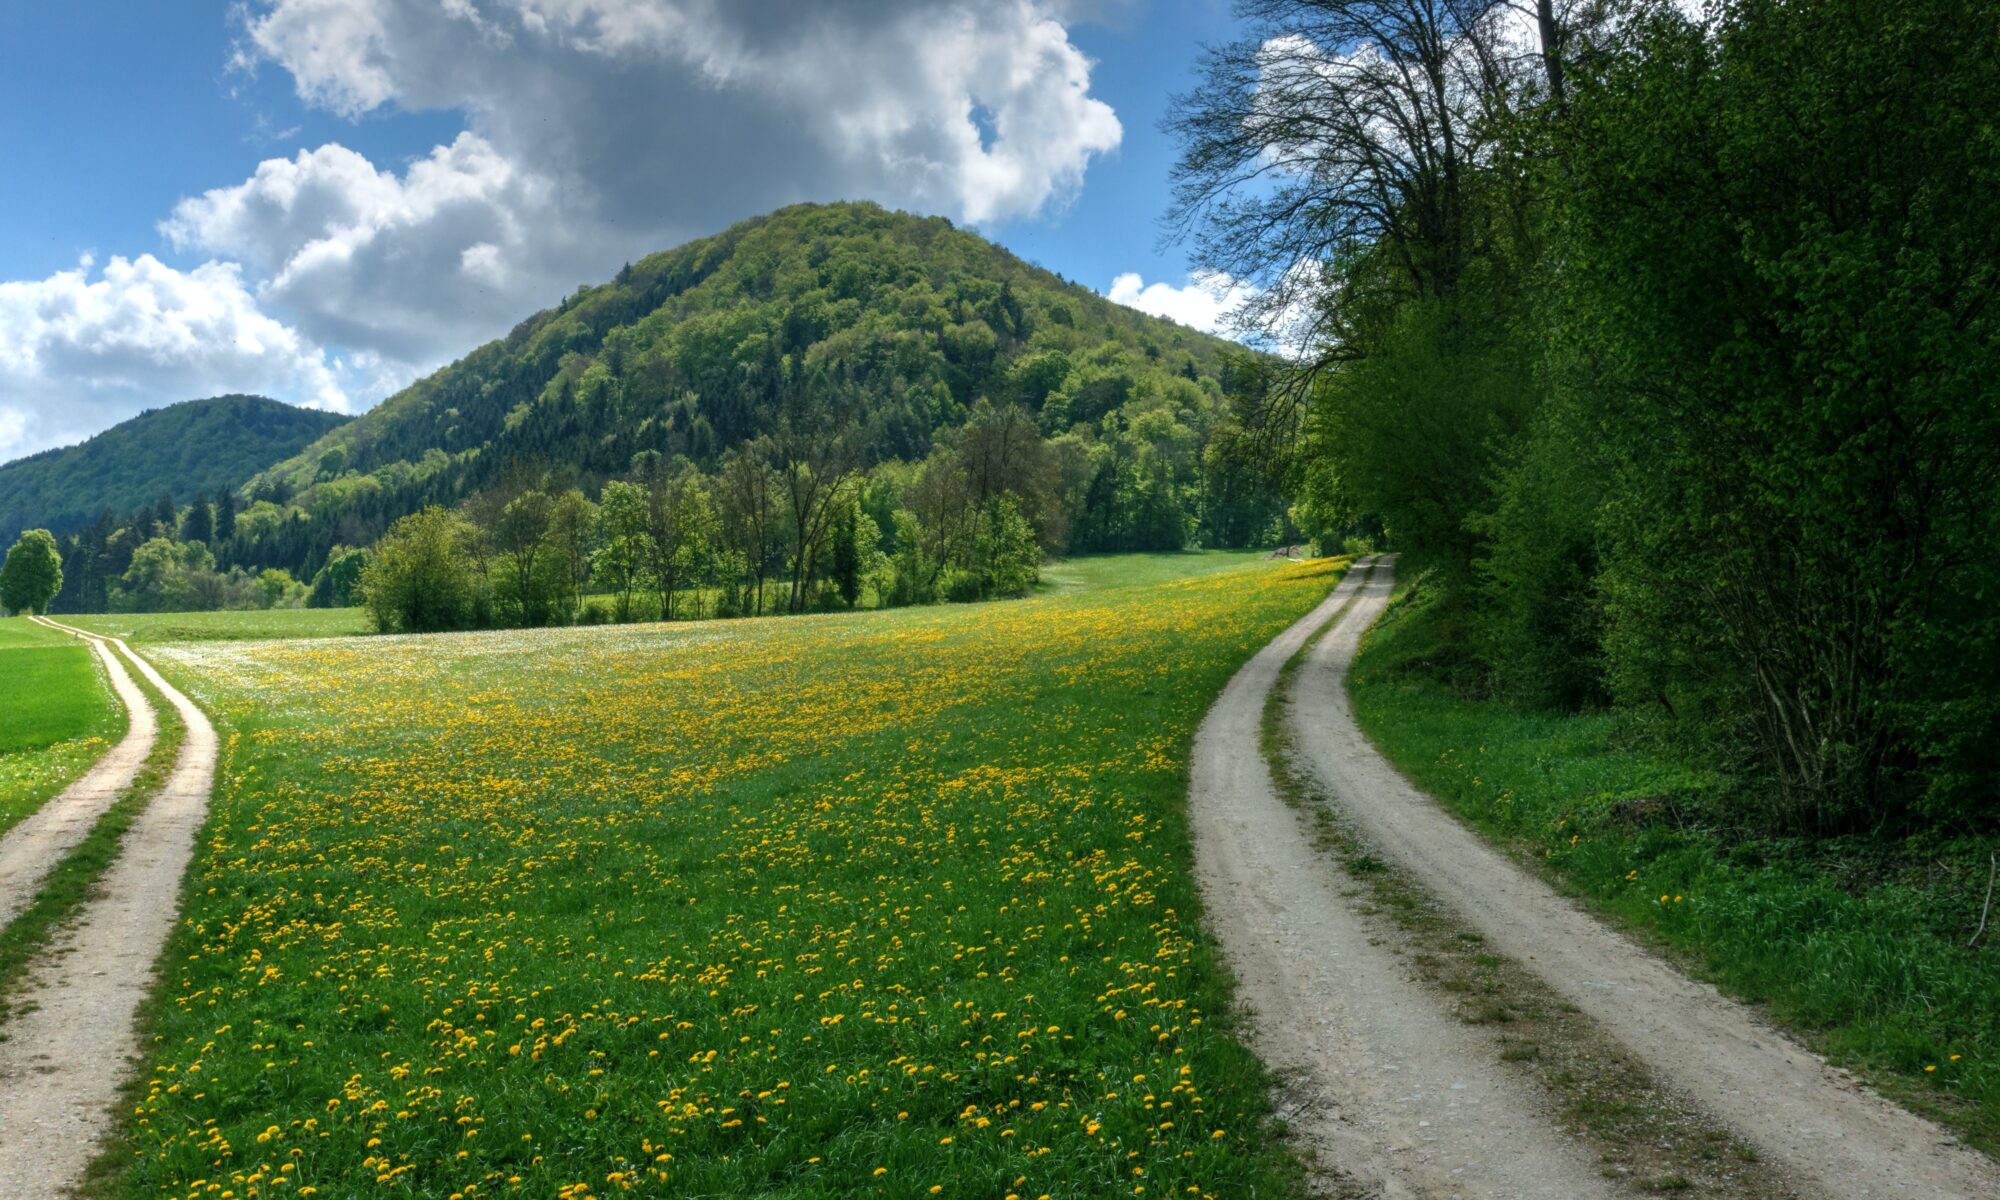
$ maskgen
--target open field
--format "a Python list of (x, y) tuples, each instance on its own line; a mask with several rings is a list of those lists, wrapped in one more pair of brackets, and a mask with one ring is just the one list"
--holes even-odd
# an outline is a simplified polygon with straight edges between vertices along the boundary
[(1698, 768), (1624, 745), (1614, 716), (1527, 713), (1497, 702), (1467, 700), (1425, 673), (1444, 646), (1429, 594), (1419, 587), (1390, 609), (1364, 646), (1351, 676), (1355, 715), (1379, 748), (1411, 780), (1466, 820), (1540, 864), (1599, 908), (1673, 946), (1693, 969), (1804, 1031), (1837, 1061), (1865, 1069), (1882, 1089), (1951, 1124), (1988, 1152), (2000, 1146), (2000, 957), (1991, 943), (1995, 930), (1969, 949), (1988, 882), (1991, 846), (1941, 838), (1894, 853), (1877, 844), (1746, 838), (1719, 815), (1731, 803)]
[(1265, 1128), (1265, 1075), (1226, 1027), (1226, 988), (1197, 922), (1182, 804), (1192, 728), (1236, 665), (1325, 594), (1339, 570), (1323, 560), (1121, 588), (1115, 563), (1097, 568), (1100, 587), (1018, 602), (773, 621), (158, 648), (165, 671), (217, 715), (228, 750), (151, 1026), (157, 1036), (127, 1133), (93, 1186), (103, 1196), (349, 1194), (599, 1196), (637, 1189), (699, 1195), (1272, 1196), (1296, 1169)]
[(1194, 550), (1174, 552), (1104, 555), (1085, 555), (1050, 562), (1041, 569), (1041, 589), (1055, 591), (1153, 584), (1248, 568), (1271, 561), (1269, 550)]
[(202, 612), (126, 613), (62, 616), (63, 621), (89, 631), (114, 636), (135, 645), (172, 643), (337, 637), (369, 632), (372, 627), (363, 609), (280, 608)]
[(0, 831), (4, 831), (63, 788), (101, 754), (123, 729), (124, 716), (109, 694), (91, 650), (75, 640), (35, 624), (23, 617), (0, 619), (0, 747)]

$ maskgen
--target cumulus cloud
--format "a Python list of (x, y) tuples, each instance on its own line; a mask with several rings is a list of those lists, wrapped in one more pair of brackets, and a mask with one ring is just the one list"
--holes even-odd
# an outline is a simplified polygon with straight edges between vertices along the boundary
[(161, 229), (175, 247), (219, 254), (246, 263), (263, 276), (258, 298), (293, 315), (301, 331), (323, 343), (357, 348), (392, 361), (424, 366), (506, 328), (571, 287), (578, 246), (567, 229), (555, 182), (522, 169), (477, 135), (465, 133), (395, 176), (348, 148), (333, 144), (263, 163), (248, 181), (181, 201)]
[(337, 144), (262, 164), (249, 180), (184, 201), (161, 228), (174, 244), (245, 262), (264, 274), (258, 293), (314, 337), (418, 367), (433, 366), (632, 259), (793, 201), (867, 198), (980, 223), (1041, 213), (1074, 194), (1091, 159), (1117, 146), (1122, 130), (1110, 107), (1089, 94), (1090, 65), (1046, 0), (889, 0), (833, 6), (793, 0), (268, 0), (245, 13), (238, 65), (274, 64), (288, 72), (304, 100), (354, 118), (384, 109), (463, 111), (471, 129), (398, 175)]
[[(285, 71), (303, 102), (352, 118), (402, 110), (460, 113), (465, 132), (408, 163), (380, 163), (337, 143), (262, 162), (245, 178), (181, 200), (159, 225), (173, 251), (210, 261), (180, 272), (148, 256), (0, 287), (0, 455), (99, 427), (137, 407), (216, 390), (252, 390), (333, 406), (363, 406), (633, 259), (785, 204), (807, 200), (868, 199), (984, 224), (1050, 212), (1075, 195), (1092, 160), (1117, 148), (1123, 132), (1112, 108), (1090, 93), (1092, 62), (1071, 42), (1066, 24), (1122, 0), (328, 0), (249, 0), (237, 9), (236, 68)], [(44, 312), (85, 295), (104, 308), (130, 301), (134, 321), (72, 332)]]
[(613, 223), (710, 227), (791, 199), (866, 196), (948, 212), (974, 222), (1029, 215), (1075, 190), (1090, 159), (1117, 147), (1123, 132), (1111, 107), (1089, 94), (1090, 61), (1069, 41), (1060, 10), (1041, 0), (889, 0), (831, 5), (805, 0), (302, 0), (267, 0), (247, 17), (242, 62), (275, 62), (291, 74), (301, 97), (352, 117), (382, 108), (459, 109), (500, 152), (543, 173), (572, 176), (592, 191)]
[(176, 270), (148, 254), (132, 259), (113, 257), (100, 268), (90, 259), (40, 280), (0, 282), (0, 460), (79, 438), (151, 404), (227, 391), (258, 391), (313, 406), (344, 410), (350, 403), (340, 377), (343, 367), (296, 330), (264, 313), (235, 264), (211, 262), (189, 271)]
[(1187, 284), (1178, 287), (1162, 281), (1146, 284), (1139, 273), (1124, 273), (1115, 278), (1107, 296), (1111, 301), (1210, 333), (1228, 334), (1235, 331), (1234, 319), (1256, 294), (1253, 288), (1224, 276), (1208, 274), (1191, 277)]

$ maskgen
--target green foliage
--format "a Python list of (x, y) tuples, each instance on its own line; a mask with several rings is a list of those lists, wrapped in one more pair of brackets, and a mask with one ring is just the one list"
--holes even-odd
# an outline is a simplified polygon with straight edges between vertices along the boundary
[[(1415, 3), (1281, 2), (1257, 7), (1264, 37), (1211, 52), (1211, 78), (1180, 106), (1182, 214), (1210, 231), (1206, 252), (1299, 275), (1291, 248), (1312, 248), (1317, 284), (1272, 303), (1311, 302), (1322, 321), (1304, 372), (1239, 390), (1265, 442), (1302, 426), (1308, 461), (1290, 473), (1294, 518), (1324, 546), (1373, 515), (1409, 565), (1431, 567), (1460, 637), (1433, 665), (1453, 686), (1568, 712), (1615, 703), (1635, 730), (1740, 773), (1768, 831), (1821, 833), (2000, 822), (1989, 784), (2000, 757), (2000, 421), (1991, 382), (2000, 355), (2000, 231), (1982, 198), (2000, 186), (2000, 151), (1986, 98), (2000, 93), (2000, 25), (1970, 0), (1723, 0), (1698, 17), (1654, 0), (1544, 10), (1561, 27), (1539, 61), (1511, 60), (1432, 98), (1410, 95), (1353, 62), (1325, 63), (1246, 118), (1229, 106), (1258, 75), (1237, 70), (1246, 47), (1327, 43), (1304, 34), (1343, 28), (1376, 40), (1382, 10), (1399, 14), (1378, 52), (1420, 74), (1441, 69), (1422, 52), (1423, 30), (1460, 12)], [(1276, 192), (1246, 193), (1270, 161), (1245, 131), (1265, 124), (1281, 142), (1293, 127), (1314, 130)], [(1379, 143), (1386, 117), (1439, 106), (1408, 155), (1341, 155)], [(1228, 436), (1210, 442), (1211, 458), (1243, 458)], [(1486, 149), (1431, 176), (1473, 144)]]
[(150, 539), (133, 550), (128, 567), (110, 588), (109, 607), (116, 611), (147, 612), (191, 612), (297, 606), (306, 600), (306, 590), (282, 569), (267, 569), (254, 575), (240, 567), (219, 569), (207, 544), (199, 541), (177, 542), (163, 536)]
[(52, 535), (46, 529), (33, 529), (23, 533), (10, 548), (0, 568), (0, 608), (16, 613), (42, 614), (62, 587), (62, 562)]
[(0, 538), (37, 524), (61, 536), (74, 532), (105, 511), (125, 512), (165, 494), (228, 494), (259, 471), (345, 422), (346, 417), (303, 409), (255, 396), (232, 395), (180, 403), (141, 414), (74, 446), (54, 449), (0, 466)]
[(367, 551), (359, 549), (337, 550), (314, 578), (306, 602), (309, 608), (346, 608), (355, 603), (355, 591), (369, 558)]
[(1553, 404), (1544, 408), (1529, 439), (1500, 475), (1491, 516), (1474, 520), (1472, 528), (1484, 535), (1488, 550), (1477, 563), (1487, 608), (1483, 640), (1499, 691), (1516, 700), (1537, 707), (1574, 711), (1601, 706), (1608, 700), (1602, 657), (1603, 605), (1598, 590), (1600, 563), (1597, 526), (1607, 487), (1589, 435), (1578, 428), (1583, 417), (1567, 405)]
[(1627, 702), (1682, 695), (1674, 717), (1752, 744), (1777, 785), (1775, 818), (1793, 828), (1872, 827), (1914, 804), (1947, 819), (1995, 818), (1986, 781), (2000, 764), (2000, 654), (2000, 618), (1990, 600), (2000, 591), (2000, 413), (1991, 395), (2000, 324), (1988, 301), (2000, 276), (2000, 233), (1981, 197), (2000, 185), (2000, 153), (1982, 97), (2000, 94), (2000, 30), (1977, 5), (1941, 0), (1888, 7), (1856, 0), (1737, 0), (1708, 35), (1666, 14), (1648, 26), (1640, 53), (1621, 57), (1578, 92), (1566, 210), (1577, 246), (1563, 333), (1598, 425), (1615, 492), (1602, 529), (1607, 543), (1607, 653)]
[[(1390, 317), (1365, 358), (1326, 377), (1311, 409), (1307, 436), (1314, 456), (1325, 461), (1346, 503), (1319, 502), (1323, 508), (1376, 513), (1402, 548), (1460, 585), (1470, 580), (1481, 547), (1472, 518), (1492, 508), (1497, 455), (1530, 421), (1540, 395), (1529, 350), (1513, 337), (1503, 307), (1518, 296), (1481, 294), (1470, 284), (1451, 297), (1408, 302)], [(1314, 513), (1323, 527), (1338, 519)]]
[(479, 532), (461, 515), (435, 506), (400, 519), (377, 545), (359, 580), (360, 599), (377, 629), (384, 632), (426, 632), (467, 628), (481, 622), (486, 601), (474, 552)]

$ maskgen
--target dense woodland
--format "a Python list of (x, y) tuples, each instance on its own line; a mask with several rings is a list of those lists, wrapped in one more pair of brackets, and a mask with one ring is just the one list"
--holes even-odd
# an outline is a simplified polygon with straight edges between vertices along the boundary
[(1615, 706), (1636, 736), (1684, 749), (1739, 782), (1721, 824), (1802, 833), (1993, 827), (2000, 737), (2000, 398), (1994, 391), (2000, 232), (1991, 210), (2000, 164), (1991, 111), (2000, 93), (2000, 25), (1990, 4), (1950, 0), (1725, 0), (1693, 18), (1678, 4), (1628, 0), (1542, 0), (1531, 6), (1464, 0), (1245, 0), (1246, 40), (1210, 51), (1202, 86), (1177, 100), (1177, 227), (1210, 268), (1265, 284), (1254, 319), (1309, 324), (1311, 353), (1250, 417), (1277, 450), (1312, 519), (1335, 525), (1374, 513), (1450, 617), (1431, 669), (1463, 690), (1559, 711)]
[(178, 495), (184, 504), (197, 492), (215, 495), (236, 488), (280, 458), (290, 455), (348, 419), (340, 415), (307, 410), (258, 396), (228, 395), (182, 402), (142, 413), (73, 446), (56, 448), (0, 465), (0, 544), (11, 544), (19, 532), (37, 526), (64, 537), (87, 527), (106, 512), (125, 516), (135, 509), (152, 506), (162, 493)]
[[(1271, 362), (1240, 347), (1112, 304), (949, 224), (857, 204), (791, 208), (635, 264), (342, 426), (233, 493), (159, 502), (85, 527), (64, 544), (70, 579), (57, 608), (178, 607), (228, 594), (231, 603), (290, 596), (287, 579), (310, 585), (312, 603), (349, 603), (371, 551), (402, 520), (439, 509), (400, 533), (450, 526), (450, 569), (466, 580), (440, 612), (380, 614), (392, 628), (520, 624), (909, 603), (1022, 592), (1043, 553), (1241, 545), (1286, 537), (1289, 521), (1275, 481), (1247, 469), (1233, 414), (1271, 379)], [(386, 564), (408, 563), (409, 537), (392, 536)]]

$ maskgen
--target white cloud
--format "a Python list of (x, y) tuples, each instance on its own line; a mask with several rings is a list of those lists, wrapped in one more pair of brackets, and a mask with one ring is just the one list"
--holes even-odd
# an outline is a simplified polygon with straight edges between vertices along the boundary
[(251, 391), (336, 410), (350, 406), (340, 378), (342, 367), (297, 331), (262, 312), (235, 264), (211, 262), (184, 273), (146, 254), (136, 259), (113, 257), (99, 271), (91, 259), (41, 280), (0, 282), (0, 457), (11, 457), (85, 436), (142, 408), (180, 399), (233, 391)]
[(245, 62), (273, 61), (292, 74), (301, 97), (352, 117), (387, 107), (464, 110), (474, 131), (525, 170), (575, 183), (611, 226), (636, 233), (697, 232), (798, 199), (871, 198), (949, 213), (975, 223), (1034, 214), (1074, 193), (1090, 160), (1118, 146), (1123, 131), (1111, 107), (1089, 94), (1090, 62), (1069, 40), (1058, 9), (1041, 0), (895, 0), (829, 5), (803, 0), (341, 0), (265, 0), (246, 20)]
[(322, 343), (357, 348), (416, 368), (463, 352), (557, 298), (578, 280), (569, 277), (580, 249), (558, 201), (557, 183), (523, 170), (475, 134), (467, 133), (410, 165), (401, 177), (378, 169), (363, 156), (336, 143), (263, 163), (248, 181), (183, 200), (160, 228), (176, 248), (200, 250), (240, 260), (262, 273), (259, 300), (293, 315), (300, 330)]
[(1138, 273), (1124, 273), (1115, 278), (1107, 296), (1112, 301), (1207, 332), (1227, 334), (1235, 331), (1233, 319), (1256, 294), (1253, 288), (1224, 276), (1202, 275), (1192, 276), (1187, 284), (1178, 287), (1161, 281), (1146, 284)]

